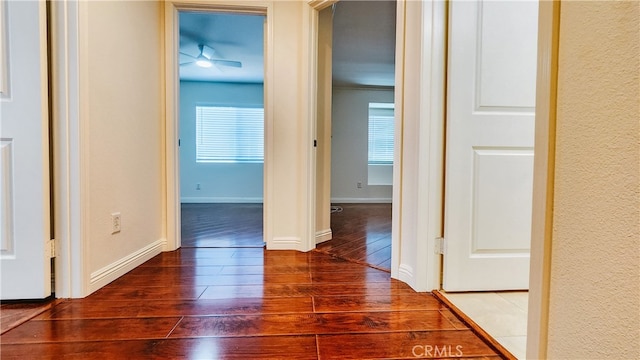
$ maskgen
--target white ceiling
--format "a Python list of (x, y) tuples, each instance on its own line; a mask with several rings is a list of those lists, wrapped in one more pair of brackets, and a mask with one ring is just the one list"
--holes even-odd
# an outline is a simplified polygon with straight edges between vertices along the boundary
[(334, 85), (357, 85), (390, 86), (394, 85), (396, 1), (370, 1), (344, 0), (336, 3), (333, 21), (333, 79)]
[[(332, 8), (324, 10), (334, 12), (333, 46), (333, 73), (335, 85), (378, 86), (394, 86), (395, 36), (395, 1), (374, 1), (342, 0)], [(180, 52), (186, 54), (180, 56), (180, 63), (193, 62), (193, 58), (199, 55), (198, 45), (203, 44), (216, 50), (214, 58), (242, 62), (241, 68), (220, 65), (202, 69), (194, 63), (180, 65), (180, 76), (181, 80), (228, 82), (259, 83), (263, 81), (263, 50), (263, 16), (222, 13), (180, 12)]]
[[(228, 82), (257, 83), (263, 82), (264, 75), (263, 60), (263, 41), (264, 16), (254, 15), (194, 12), (180, 12), (180, 64), (180, 80)], [(220, 65), (207, 68), (198, 67), (193, 61), (199, 54), (198, 44), (206, 45), (215, 50), (214, 59), (237, 61), (242, 62), (242, 67), (238, 68)], [(182, 54), (189, 54), (191, 58)]]

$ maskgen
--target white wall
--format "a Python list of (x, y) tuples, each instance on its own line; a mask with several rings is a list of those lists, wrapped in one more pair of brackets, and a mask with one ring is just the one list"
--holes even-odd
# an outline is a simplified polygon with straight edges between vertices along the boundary
[(267, 64), (265, 102), (267, 109), (266, 146), (268, 150), (265, 155), (265, 238), (268, 249), (295, 249), (307, 252), (315, 247), (315, 189), (310, 185), (315, 179), (315, 169), (312, 165), (313, 139), (314, 130), (309, 119), (316, 112), (311, 104), (316, 90), (310, 86), (315, 73), (310, 70), (311, 64), (307, 56), (311, 51), (309, 32), (311, 25), (311, 9), (307, 3), (302, 1), (274, 1), (272, 15), (267, 20), (272, 29), (268, 33), (266, 60)]
[[(334, 87), (333, 92), (332, 126), (331, 161), (331, 199), (333, 203), (348, 202), (391, 202), (392, 194), (392, 185), (368, 185), (368, 107), (370, 102), (394, 103), (394, 89), (362, 88), (352, 88)], [(357, 187), (358, 182), (362, 182), (362, 188)]]
[[(159, 2), (141, 1), (128, 2), (92, 1), (81, 2), (79, 34), (80, 38), (80, 90), (79, 94), (81, 137), (81, 191), (83, 198), (80, 212), (83, 216), (82, 235), (85, 271), (89, 276), (85, 289), (86, 295), (118, 277), (135, 266), (161, 251), (163, 244), (163, 183), (162, 132), (163, 120), (161, 111), (162, 97), (162, 69), (159, 61), (148, 61), (159, 57), (161, 40), (160, 7)], [(122, 231), (112, 235), (111, 215), (120, 211)]]
[[(263, 84), (255, 84), (223, 83), (180, 81), (180, 174), (181, 202), (254, 202), (261, 203), (263, 199), (263, 163), (216, 164), (212, 163), (196, 163), (195, 127), (195, 105), (208, 105), (229, 106), (256, 105), (263, 106)], [(200, 184), (200, 190), (196, 189), (196, 184)]]
[(548, 342), (547, 358), (555, 359), (640, 359), (640, 76), (640, 3), (636, 1), (622, 2), (584, 2), (562, 1), (560, 16), (554, 213), (551, 252)]

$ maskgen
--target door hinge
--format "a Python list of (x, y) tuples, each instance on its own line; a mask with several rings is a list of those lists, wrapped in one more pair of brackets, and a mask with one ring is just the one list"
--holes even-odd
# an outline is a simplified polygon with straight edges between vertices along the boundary
[(56, 245), (55, 239), (52, 239), (48, 241), (46, 245), (46, 254), (49, 258), (53, 258), (56, 256), (55, 247), (55, 243)]
[(437, 237), (435, 240), (435, 245), (434, 252), (437, 254), (441, 254), (441, 255), (445, 254), (446, 247), (445, 238), (443, 237)]

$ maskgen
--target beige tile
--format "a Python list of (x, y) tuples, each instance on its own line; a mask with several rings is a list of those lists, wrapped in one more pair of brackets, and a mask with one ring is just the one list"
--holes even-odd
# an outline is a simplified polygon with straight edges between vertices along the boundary
[(460, 293), (458, 294), (446, 294), (447, 298), (462, 311), (493, 337), (520, 336), (526, 336), (527, 324), (527, 312), (520, 307), (496, 293)]
[(498, 292), (497, 294), (526, 312), (527, 312), (528, 308), (528, 291), (518, 291), (516, 292)]
[(527, 336), (515, 336), (513, 337), (500, 337), (494, 338), (518, 359), (526, 359), (526, 348)]

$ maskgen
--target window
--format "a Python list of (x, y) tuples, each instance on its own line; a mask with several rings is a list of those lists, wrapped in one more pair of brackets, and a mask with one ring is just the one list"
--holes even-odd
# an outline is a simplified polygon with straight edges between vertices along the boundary
[(369, 103), (368, 138), (368, 165), (389, 165), (393, 164), (394, 146), (394, 103)]
[(264, 161), (264, 108), (196, 106), (196, 162), (225, 163), (234, 163), (238, 162), (253, 163)]

